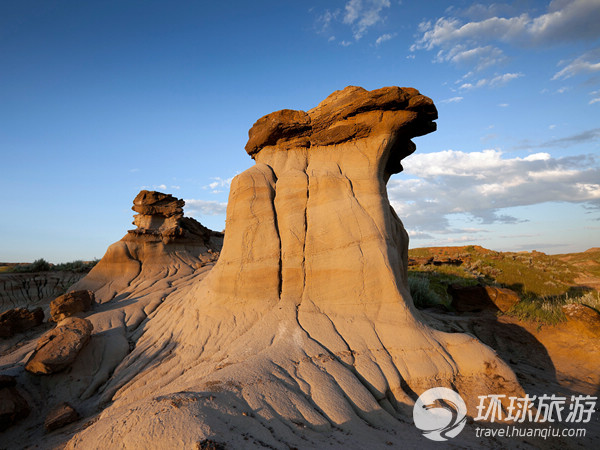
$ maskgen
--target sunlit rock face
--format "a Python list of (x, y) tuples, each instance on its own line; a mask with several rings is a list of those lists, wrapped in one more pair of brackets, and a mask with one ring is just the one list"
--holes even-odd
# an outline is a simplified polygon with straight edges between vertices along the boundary
[[(427, 327), (414, 307), (407, 286), (407, 234), (389, 202), (385, 185), (391, 174), (402, 171), (401, 160), (416, 149), (411, 139), (435, 130), (436, 109), (432, 101), (414, 89), (393, 87), (369, 91), (355, 86), (335, 92), (310, 111), (281, 110), (259, 119), (250, 130), (246, 150), (256, 163), (233, 180), (228, 204), (225, 240), (219, 260), (206, 277), (170, 296), (152, 315), (134, 349), (117, 368), (102, 390), (101, 403), (112, 402), (93, 425), (75, 436), (69, 444), (73, 449), (108, 441), (130, 448), (191, 446), (210, 438), (237, 449), (255, 445), (322, 449), (326, 444), (370, 448), (419, 443), (420, 435), (412, 425), (397, 433), (398, 427), (410, 420), (415, 398), (430, 387), (448, 386), (458, 391), (473, 411), (478, 394), (521, 392), (514, 373), (488, 348), (469, 335), (443, 333)], [(156, 426), (156, 416), (169, 426)]]

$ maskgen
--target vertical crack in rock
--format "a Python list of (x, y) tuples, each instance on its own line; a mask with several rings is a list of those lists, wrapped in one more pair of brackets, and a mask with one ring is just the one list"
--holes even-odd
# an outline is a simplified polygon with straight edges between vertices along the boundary
[[(311, 179), (308, 175), (308, 171), (305, 169), (304, 173), (306, 177), (307, 181), (306, 186), (306, 201), (305, 206), (303, 212), (303, 221), (304, 233), (302, 241), (302, 259), (301, 263), (302, 277), (302, 288), (298, 302), (298, 306), (305, 295), (306, 289), (307, 272), (306, 267), (306, 238), (309, 234), (308, 223), (308, 215), (309, 207), (311, 199), (310, 193), (311, 185)], [(307, 156), (307, 168), (310, 164), (310, 158), (311, 157)]]
[(275, 181), (273, 202), (272, 205), (273, 210), (274, 222), (275, 229), (279, 243), (279, 252), (280, 256), (278, 262), (278, 297), (280, 300), (282, 296), (283, 284), (283, 251), (282, 238), (280, 230), (277, 209), (276, 207), (277, 203), (277, 178)]

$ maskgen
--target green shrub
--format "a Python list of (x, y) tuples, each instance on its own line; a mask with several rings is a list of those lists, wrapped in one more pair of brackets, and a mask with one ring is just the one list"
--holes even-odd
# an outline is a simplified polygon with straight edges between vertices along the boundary
[(97, 264), (98, 260), (97, 259), (87, 262), (81, 261), (83, 260), (78, 260), (70, 262), (58, 264), (53, 267), (53, 270), (64, 271), (69, 271), (73, 272), (82, 273), (88, 272)]
[(409, 274), (408, 281), (410, 292), (416, 307), (421, 308), (437, 305), (445, 305), (444, 299), (430, 286), (430, 281), (427, 277), (420, 275), (415, 275)]
[(95, 259), (92, 261), (86, 261), (78, 260), (66, 263), (54, 264), (49, 263), (42, 258), (30, 264), (19, 265), (8, 268), (5, 272), (30, 273), (35, 272), (58, 271), (67, 271), (81, 273), (87, 273), (97, 264), (99, 260)]
[(23, 272), (27, 273), (36, 272), (43, 272), (51, 270), (51, 265), (45, 259), (41, 258), (30, 264), (15, 266), (13, 270), (15, 272)]

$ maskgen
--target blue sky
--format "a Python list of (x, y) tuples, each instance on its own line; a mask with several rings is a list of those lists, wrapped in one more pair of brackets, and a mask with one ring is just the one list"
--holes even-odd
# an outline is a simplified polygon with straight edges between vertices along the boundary
[(308, 110), (334, 90), (355, 84), (370, 89), (393, 85), (414, 87), (433, 99), (439, 109), (438, 132), (416, 139), (417, 152), (404, 161), (405, 171), (389, 180), (389, 197), (409, 232), (412, 247), (475, 244), (502, 251), (536, 250), (554, 253), (581, 251), (600, 243), (600, 0), (519, 1), (495, 4), (460, 1), (369, 0), (218, 2), (167, 0), (24, 0), (0, 3), (0, 199), (2, 206), (0, 261), (30, 261), (42, 257), (52, 262), (102, 257), (108, 245), (120, 239), (132, 225), (132, 200), (141, 188), (164, 191), (186, 200), (186, 213), (214, 229), (223, 229), (230, 178), (254, 164), (244, 151), (248, 130), (260, 116), (284, 108)]

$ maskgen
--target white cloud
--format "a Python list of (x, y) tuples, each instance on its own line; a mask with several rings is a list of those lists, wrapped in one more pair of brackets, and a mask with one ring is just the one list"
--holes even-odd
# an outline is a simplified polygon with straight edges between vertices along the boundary
[(200, 216), (205, 215), (209, 216), (214, 215), (224, 215), (226, 212), (227, 204), (226, 202), (210, 201), (199, 199), (185, 199), (185, 211), (187, 216)]
[(449, 46), (453, 46), (460, 41), (492, 41), (496, 40), (505, 41), (511, 37), (519, 35), (524, 29), (526, 25), (530, 20), (526, 13), (518, 17), (509, 18), (509, 19), (497, 17), (490, 18), (479, 22), (470, 22), (463, 25), (457, 18), (439, 18), (433, 26), (430, 22), (422, 23), (419, 28), (423, 34), (412, 47), (414, 49), (422, 49), (431, 50), (437, 47), (445, 48)]
[[(418, 49), (433, 50), (438, 49), (437, 60), (451, 61), (455, 63), (467, 62), (480, 69), (502, 62), (505, 58), (503, 52), (498, 46), (508, 44), (520, 47), (545, 46), (566, 41), (591, 40), (600, 37), (600, 2), (596, 0), (555, 0), (550, 3), (546, 12), (536, 17), (532, 17), (526, 13), (505, 17), (488, 15), (492, 13), (501, 14), (500, 8), (471, 8), (465, 12), (469, 16), (485, 16), (480, 20), (473, 20), (466, 23), (455, 17), (441, 17), (434, 22), (428, 21), (419, 24), (420, 36), (411, 47), (412, 52)], [(497, 45), (482, 45), (493, 42)]]
[(436, 59), (437, 62), (450, 61), (459, 65), (473, 66), (476, 71), (481, 71), (489, 67), (499, 64), (505, 60), (506, 58), (502, 50), (496, 47), (490, 46), (471, 48), (467, 48), (463, 45), (457, 45), (446, 52), (442, 51), (438, 52)]
[(597, 0), (553, 0), (549, 5), (549, 12), (533, 19), (528, 26), (527, 31), (533, 41), (537, 44), (541, 44), (558, 41), (570, 41), (586, 39), (594, 39), (600, 36), (600, 27), (597, 26), (600, 21), (600, 2)]
[(345, 6), (345, 12), (343, 22), (347, 24), (352, 24), (358, 19), (360, 10), (362, 9), (362, 0), (350, 0)]
[(210, 179), (214, 181), (203, 187), (203, 189), (210, 189), (212, 193), (219, 193), (223, 192), (223, 189), (228, 189), (234, 177), (225, 178), (217, 177), (213, 177)]
[(509, 104), (507, 103), (500, 103), (502, 104), (498, 104), (498, 106), (504, 108), (509, 106)]
[(556, 0), (550, 3), (548, 13), (532, 18), (526, 13), (511, 17), (492, 17), (479, 21), (474, 21), (462, 24), (457, 18), (439, 18), (433, 26), (430, 22), (421, 23), (420, 30), (424, 34), (415, 44), (416, 48), (425, 48), (429, 50), (435, 47), (440, 47), (463, 40), (493, 41), (509, 42), (522, 45), (542, 45), (556, 41), (590, 39), (600, 37), (600, 29), (597, 25), (600, 20), (600, 3), (596, 0)]
[(463, 97), (459, 96), (454, 97), (450, 98), (441, 101), (441, 103), (457, 103), (463, 100)]
[(505, 85), (512, 80), (525, 76), (521, 73), (504, 73), (506, 74), (498, 75), (492, 78), (485, 78), (478, 80), (475, 84), (469, 83), (465, 83), (460, 86), (459, 89), (468, 90), (466, 89), (480, 88), (485, 86), (492, 87), (500, 87)]
[(352, 43), (348, 41), (344, 40), (340, 42), (340, 46), (341, 45), (345, 47), (350, 46)]
[(552, 80), (556, 80), (567, 79), (580, 74), (597, 72), (600, 71), (600, 49), (585, 53), (567, 64), (564, 60), (558, 63), (562, 65), (566, 64), (567, 65), (552, 77)]
[(387, 33), (378, 37), (375, 42), (375, 46), (376, 44), (377, 46), (387, 41), (392, 39), (395, 35), (396, 34), (391, 34)]
[(514, 79), (520, 78), (521, 77), (525, 75), (522, 73), (506, 73), (504, 74), (496, 77), (490, 80), (490, 85), (493, 86), (503, 85)]
[(590, 155), (556, 158), (545, 152), (532, 154), (524, 158), (517, 157), (506, 158), (501, 151), (492, 149), (469, 153), (450, 150), (433, 153), (412, 155), (403, 160), (404, 172), (412, 178), (393, 179), (388, 182), (388, 192), (391, 203), (409, 228), (426, 233), (451, 233), (449, 217), (455, 214), (462, 214), (482, 223), (518, 223), (518, 219), (502, 213), (505, 208), (532, 205), (547, 202), (560, 202), (600, 204), (600, 165), (597, 159)]

